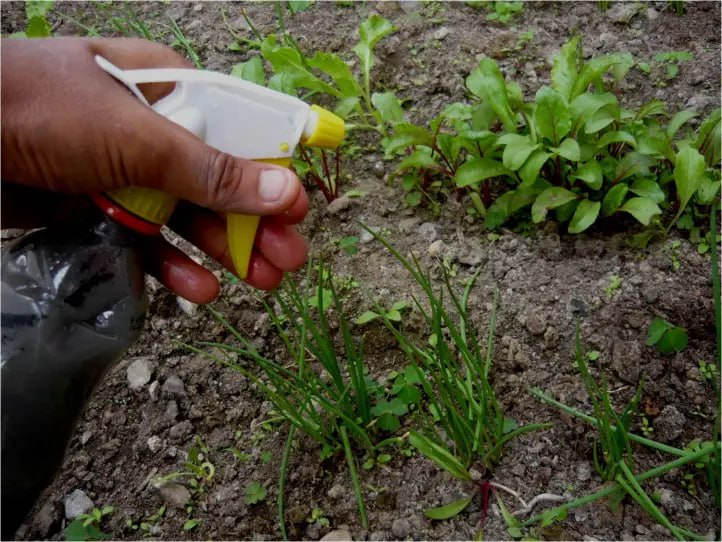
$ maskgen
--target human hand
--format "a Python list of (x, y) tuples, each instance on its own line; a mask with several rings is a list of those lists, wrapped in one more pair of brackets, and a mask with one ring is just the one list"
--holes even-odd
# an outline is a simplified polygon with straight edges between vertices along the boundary
[[(307, 259), (307, 244), (294, 227), (307, 213), (308, 199), (297, 177), (287, 169), (237, 158), (210, 148), (191, 133), (141, 104), (126, 88), (97, 66), (93, 57), (100, 54), (121, 69), (172, 67), (191, 68), (181, 56), (165, 46), (137, 39), (102, 39), (60, 38), (54, 39), (2, 40), (2, 130), (3, 227), (26, 227), (51, 224), (88, 204), (88, 198), (80, 196), (133, 185), (157, 189), (183, 199), (167, 226), (233, 272), (227, 243), (224, 213), (262, 215), (246, 280), (251, 286), (269, 290), (278, 285), (284, 272), (298, 269)], [(158, 235), (142, 240), (147, 271), (180, 296), (197, 303), (211, 302), (218, 294), (219, 286), (214, 275)], [(173, 83), (143, 85), (139, 86), (151, 104), (173, 90)]]

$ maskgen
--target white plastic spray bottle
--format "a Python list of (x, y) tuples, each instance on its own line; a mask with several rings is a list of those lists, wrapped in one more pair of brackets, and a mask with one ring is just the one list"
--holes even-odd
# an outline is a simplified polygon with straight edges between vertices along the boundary
[[(141, 257), (137, 248), (137, 235), (157, 235), (174, 210), (176, 198), (156, 190), (132, 187), (93, 196), (100, 209), (95, 214), (58, 228), (34, 231), (3, 247), (1, 273), (2, 343), (0, 353), (2, 476), (2, 539), (10, 539), (60, 464), (77, 417), (100, 378), (140, 334), (147, 306)], [(97, 56), (99, 66), (127, 86), (142, 101), (148, 104), (136, 85), (144, 83), (175, 82), (174, 90), (152, 106), (154, 110), (187, 129), (216, 149), (239, 157), (289, 166), (296, 144), (329, 148), (338, 147), (344, 135), (344, 121), (319, 107), (310, 106), (300, 100), (227, 75), (190, 69), (121, 70)], [(246, 277), (259, 217), (227, 215), (229, 251), (239, 277)]]

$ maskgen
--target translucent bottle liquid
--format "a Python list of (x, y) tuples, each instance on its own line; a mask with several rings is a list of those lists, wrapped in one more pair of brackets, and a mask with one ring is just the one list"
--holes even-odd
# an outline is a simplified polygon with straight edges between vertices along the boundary
[(3, 248), (1, 269), (2, 337), (1, 363), (2, 451), (2, 539), (11, 538), (40, 493), (49, 482), (60, 465), (77, 417), (97, 382), (140, 333), (147, 305), (144, 293), (144, 276), (135, 234), (98, 210), (81, 222), (64, 228), (44, 229), (27, 234)]

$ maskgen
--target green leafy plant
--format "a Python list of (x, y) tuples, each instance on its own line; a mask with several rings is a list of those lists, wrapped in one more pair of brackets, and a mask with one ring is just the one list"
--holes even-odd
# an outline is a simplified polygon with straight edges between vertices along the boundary
[(490, 3), (493, 11), (485, 17), (487, 21), (497, 21), (503, 24), (508, 23), (514, 15), (522, 11), (524, 4), (522, 1), (497, 1)]
[(106, 506), (101, 509), (95, 508), (89, 513), (80, 514), (76, 519), (69, 523), (65, 529), (65, 534), (66, 540), (71, 541), (103, 540), (112, 538), (111, 536), (101, 531), (100, 527), (103, 520), (114, 512), (114, 506)]
[(306, 522), (312, 524), (316, 524), (322, 527), (327, 527), (330, 525), (330, 521), (325, 516), (325, 514), (322, 509), (316, 507), (312, 509), (312, 510), (310, 515), (306, 518)]
[(669, 354), (682, 351), (686, 348), (688, 340), (688, 335), (685, 329), (674, 325), (667, 321), (659, 317), (655, 317), (650, 326), (648, 332), (647, 346), (656, 346), (662, 354)]
[(133, 531), (142, 531), (144, 537), (149, 537), (154, 535), (153, 530), (154, 526), (162, 519), (166, 511), (166, 506), (164, 505), (159, 508), (157, 512), (153, 514), (146, 519), (141, 521), (135, 521), (131, 518), (127, 519), (125, 527)]
[(666, 80), (672, 80), (679, 74), (679, 63), (687, 61), (691, 61), (695, 58), (692, 53), (688, 51), (671, 51), (667, 52), (659, 53), (653, 56), (653, 61), (659, 65), (666, 67)]
[[(589, 372), (583, 353), (579, 331), (577, 326), (575, 349), (576, 364), (591, 400), (593, 411), (592, 417), (555, 400), (539, 389), (529, 390), (534, 396), (566, 413), (593, 425), (597, 430), (597, 438), (593, 451), (595, 468), (604, 481), (615, 482), (591, 494), (545, 511), (523, 522), (523, 527), (540, 521), (543, 527), (565, 519), (569, 510), (609, 496), (611, 506), (617, 506), (625, 496), (630, 496), (656, 521), (665, 527), (678, 540), (702, 540), (700, 536), (686, 529), (672, 524), (641, 486), (641, 482), (664, 474), (683, 465), (699, 463), (700, 467), (706, 464), (713, 465), (720, 446), (719, 441), (703, 443), (692, 449), (683, 450), (630, 433), (630, 425), (638, 406), (641, 393), (641, 383), (631, 400), (619, 415), (615, 410), (605, 381), (600, 384)], [(634, 460), (633, 443), (641, 444), (660, 452), (674, 455), (678, 458), (639, 475), (634, 475)]]
[(621, 287), (623, 280), (620, 276), (616, 274), (612, 274), (610, 277), (608, 286), (606, 286), (603, 290), (606, 295), (608, 299), (612, 299)]
[(267, 489), (263, 485), (256, 481), (252, 481), (245, 487), (244, 494), (244, 502), (249, 505), (257, 504), (265, 500), (267, 493)]
[(551, 76), (552, 84), (538, 90), (534, 101), (527, 104), (517, 83), (505, 80), (495, 60), (484, 58), (466, 80), (467, 90), (479, 100), (471, 105), (451, 104), (425, 128), (402, 122), (396, 123), (392, 136), (382, 142), (388, 156), (403, 155), (396, 172), (403, 180), (409, 206), (421, 203), (423, 195), (433, 200), (439, 193), (464, 191), (469, 194), (475, 211), (491, 230), (529, 210), (533, 223), (540, 223), (551, 217), (567, 225), (569, 233), (582, 233), (600, 219), (626, 214), (645, 226), (659, 224), (663, 211), (675, 213), (667, 232), (691, 202), (708, 210), (720, 186), (718, 156), (719, 110), (715, 110), (694, 135), (682, 129), (697, 113), (685, 110), (674, 114), (665, 125), (666, 105), (657, 99), (634, 111), (622, 108), (613, 90), (635, 62), (629, 53), (614, 53), (582, 61), (581, 39), (577, 36), (564, 45), (555, 58)]
[(29, 0), (25, 2), (26, 26), (25, 31), (13, 33), (10, 38), (43, 38), (52, 36), (52, 29), (46, 17), (52, 8), (54, 3), (52, 0)]
[(398, 323), (402, 321), (402, 311), (411, 308), (408, 302), (402, 300), (394, 303), (389, 310), (385, 309), (376, 302), (376, 311), (367, 310), (354, 320), (354, 323), (361, 325), (366, 324), (375, 320), (387, 320)]
[(207, 487), (212, 483), (215, 475), (215, 466), (209, 459), (209, 450), (200, 437), (196, 435), (194, 443), (189, 449), (186, 455), (186, 460), (184, 464), (184, 470), (172, 472), (154, 479), (154, 484), (161, 485), (176, 478), (187, 477), (192, 491), (197, 492), (204, 492)]
[[(489, 381), (489, 373), (491, 366), (496, 308), (496, 295), (485, 352), (481, 347), (468, 318), (467, 304), (470, 293), (478, 273), (469, 281), (460, 297), (455, 293), (446, 273), (442, 292), (434, 292), (433, 282), (414, 258), (413, 263), (405, 258), (383, 238), (371, 230), (367, 230), (404, 266), (425, 294), (424, 304), (414, 296), (414, 303), (423, 316), (435, 339), (429, 345), (419, 346), (413, 342), (387, 319), (382, 321), (394, 335), (409, 359), (408, 376), (413, 371), (417, 374), (409, 379), (413, 382), (418, 382), (428, 403), (424, 409), (418, 404), (422, 429), (409, 431), (409, 443), (440, 467), (459, 479), (471, 482), (470, 466), (477, 464), (485, 471), (490, 471), (501, 456), (504, 444), (521, 434), (546, 427), (546, 424), (532, 424), (520, 427), (515, 421), (506, 418)], [(447, 295), (456, 314), (447, 309), (443, 300)], [(460, 512), (472, 499), (468, 496), (459, 507)]]
[(352, 256), (358, 253), (358, 244), (361, 239), (357, 236), (348, 236), (338, 240), (337, 243), (338, 248), (342, 250), (347, 254)]

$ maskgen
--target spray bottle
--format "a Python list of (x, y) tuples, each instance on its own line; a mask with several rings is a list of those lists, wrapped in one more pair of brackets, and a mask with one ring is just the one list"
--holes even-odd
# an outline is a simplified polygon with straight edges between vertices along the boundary
[[(96, 215), (62, 229), (40, 230), (26, 235), (3, 248), (1, 269), (2, 309), (1, 393), (2, 397), (2, 539), (11, 537), (59, 466), (79, 412), (102, 376), (140, 334), (147, 306), (141, 260), (136, 248), (137, 235), (157, 235), (174, 210), (176, 198), (159, 191), (134, 186), (92, 196), (99, 208)], [(330, 112), (287, 95), (224, 74), (188, 69), (120, 70), (105, 59), (96, 56), (97, 65), (124, 84), (144, 103), (150, 106), (136, 85), (146, 83), (175, 82), (174, 91), (151, 106), (155, 111), (182, 126), (216, 149), (239, 157), (268, 162), (288, 167), (297, 143), (324, 148), (337, 148), (344, 135), (344, 122)], [(259, 216), (227, 215), (229, 251), (238, 276), (246, 277)]]

